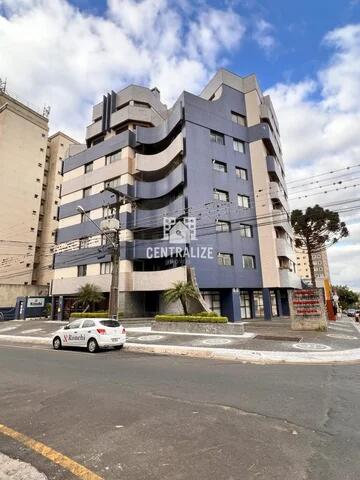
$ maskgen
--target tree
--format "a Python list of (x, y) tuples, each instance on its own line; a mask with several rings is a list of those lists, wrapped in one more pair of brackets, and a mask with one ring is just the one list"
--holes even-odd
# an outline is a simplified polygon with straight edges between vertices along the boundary
[(291, 223), (296, 237), (295, 244), (296, 248), (300, 248), (307, 252), (309, 259), (309, 264), (311, 275), (311, 280), (314, 287), (316, 285), (315, 280), (314, 267), (312, 255), (314, 253), (319, 252), (323, 249), (328, 247), (339, 241), (342, 237), (347, 237), (349, 233), (345, 223), (340, 221), (339, 214), (331, 210), (325, 209), (318, 205), (312, 207), (308, 207), (305, 212), (298, 209), (292, 211), (291, 216)]
[(184, 314), (187, 315), (188, 313), (187, 304), (187, 300), (191, 298), (197, 299), (199, 296), (193, 285), (189, 282), (178, 281), (173, 283), (173, 287), (167, 290), (163, 293), (163, 297), (166, 303), (170, 303), (175, 302), (179, 300), (181, 302)]
[(103, 301), (104, 297), (100, 290), (98, 286), (94, 284), (87, 283), (78, 289), (78, 294), (77, 292), (78, 299), (76, 303), (81, 304), (84, 312), (86, 312), (91, 306), (94, 311), (95, 305)]
[(344, 286), (340, 285), (338, 286), (334, 286), (333, 289), (335, 291), (339, 298), (339, 304), (343, 310), (351, 307), (355, 307), (359, 301), (359, 294), (353, 291), (347, 286)]

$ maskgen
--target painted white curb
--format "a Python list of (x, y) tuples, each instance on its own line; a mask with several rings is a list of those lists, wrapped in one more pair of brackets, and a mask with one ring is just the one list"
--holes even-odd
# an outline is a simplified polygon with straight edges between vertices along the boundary
[[(245, 363), (262, 364), (299, 364), (360, 363), (360, 348), (340, 351), (310, 352), (293, 352), (261, 351), (218, 348), (198, 347), (148, 344), (130, 343), (126, 343), (123, 349), (129, 352), (157, 354), (162, 355), (185, 356), (196, 358), (202, 358), (237, 361)], [(0, 335), (0, 341), (3, 340), (11, 342), (51, 345), (51, 338), (7, 335)]]

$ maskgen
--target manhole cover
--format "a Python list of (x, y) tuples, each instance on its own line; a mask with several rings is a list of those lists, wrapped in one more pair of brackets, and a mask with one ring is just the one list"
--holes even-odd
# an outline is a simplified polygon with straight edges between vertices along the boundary
[(293, 337), (281, 336), (261, 335), (257, 335), (253, 338), (261, 340), (269, 340), (294, 342), (298, 342), (303, 338), (301, 337)]
[(331, 347), (327, 345), (322, 344), (310, 343), (296, 343), (298, 344), (293, 344), (293, 348), (299, 349), (301, 350), (316, 351), (320, 351), (331, 350)]
[(327, 334), (328, 337), (339, 339), (350, 340), (358, 340), (358, 337), (349, 335), (341, 334)]
[(162, 339), (164, 337), (160, 335), (149, 335), (145, 336), (137, 337), (137, 340), (144, 341), (157, 341)]
[(204, 343), (208, 345), (223, 345), (231, 343), (231, 341), (230, 339), (222, 338), (209, 338), (211, 339), (202, 340), (202, 343)]

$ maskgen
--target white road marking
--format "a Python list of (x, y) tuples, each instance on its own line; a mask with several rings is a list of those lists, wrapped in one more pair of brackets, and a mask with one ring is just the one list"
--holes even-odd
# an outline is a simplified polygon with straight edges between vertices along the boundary
[(335, 334), (337, 333), (331, 334), (332, 333), (325, 335), (332, 338), (334, 338), (348, 340), (359, 340), (359, 338), (355, 336), (340, 334)]
[(148, 335), (146, 336), (142, 336), (137, 338), (137, 340), (144, 341), (148, 341), (155, 340), (153, 341), (161, 340), (163, 337), (163, 335)]
[(32, 329), (20, 331), (19, 333), (23, 334), (26, 333), (30, 333), (41, 332), (44, 330), (40, 328), (37, 329)]
[(5, 332), (7, 332), (13, 330), (17, 328), (17, 326), (12, 326), (14, 327), (7, 327), (0, 329), (0, 333)]
[(331, 347), (327, 345), (314, 343), (296, 343), (298, 344), (293, 344), (292, 347), (301, 350), (316, 351), (320, 351), (331, 350)]
[(222, 338), (217, 338), (219, 339), (214, 338), (211, 338), (207, 339), (201, 340), (201, 343), (203, 343), (207, 345), (223, 345), (231, 343), (231, 341), (230, 339)]

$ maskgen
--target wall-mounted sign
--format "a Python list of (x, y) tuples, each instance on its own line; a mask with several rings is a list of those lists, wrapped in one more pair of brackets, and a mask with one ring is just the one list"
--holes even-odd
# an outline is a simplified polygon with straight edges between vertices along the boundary
[(45, 303), (45, 298), (40, 298), (42, 297), (35, 298), (28, 298), (27, 301), (27, 307), (30, 308), (40, 307), (44, 307)]

